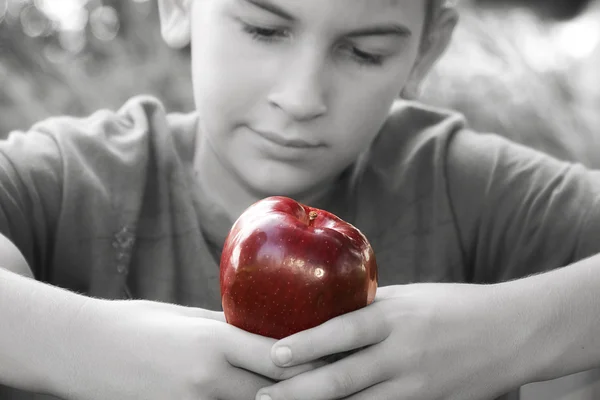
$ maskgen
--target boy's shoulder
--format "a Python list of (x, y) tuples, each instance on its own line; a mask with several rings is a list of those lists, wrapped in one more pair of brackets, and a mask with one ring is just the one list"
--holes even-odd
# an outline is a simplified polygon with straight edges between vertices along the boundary
[(26, 131), (11, 132), (2, 145), (10, 147), (12, 142), (22, 141), (34, 144), (44, 138), (46, 143), (54, 142), (58, 152), (63, 161), (70, 158), (90, 157), (99, 162), (119, 161), (135, 163), (146, 160), (151, 153), (170, 152), (175, 154), (190, 148), (190, 141), (194, 140), (194, 130), (196, 119), (194, 114), (168, 113), (161, 101), (151, 95), (138, 95), (129, 99), (116, 110), (105, 108), (84, 116), (55, 116), (39, 121)]
[(423, 167), (419, 160), (426, 161), (426, 165), (433, 166), (432, 160), (436, 160), (448, 147), (455, 133), (465, 129), (467, 124), (464, 116), (458, 112), (451, 110), (430, 105), (415, 101), (397, 100), (393, 105), (384, 124), (371, 147), (369, 160), (372, 166), (379, 170), (392, 171), (404, 170), (411, 164)]
[(191, 122), (192, 115), (174, 113), (168, 114), (161, 100), (149, 95), (138, 95), (131, 98), (116, 110), (105, 108), (97, 110), (86, 116), (76, 116), (64, 115), (51, 117), (34, 124), (29, 131), (46, 133), (61, 139), (99, 140), (109, 144), (114, 141), (117, 146), (125, 136), (130, 136), (134, 141), (136, 137), (141, 140), (150, 134), (159, 134), (168, 133), (182, 123), (187, 118)]
[(66, 185), (79, 188), (74, 195), (95, 198), (101, 193), (108, 196), (107, 202), (129, 204), (138, 203), (147, 179), (156, 175), (156, 179), (172, 176), (176, 171), (181, 169), (183, 157), (193, 152), (194, 131), (196, 117), (192, 114), (168, 114), (161, 102), (153, 97), (144, 95), (132, 97), (117, 110), (102, 109), (87, 116), (62, 116), (50, 117), (35, 124), (26, 130), (10, 132), (7, 138), (0, 141), (0, 163), (10, 166), (10, 171), (27, 185), (28, 190), (33, 190), (41, 182), (49, 182), (47, 186), (56, 189)]
[(397, 140), (401, 140), (408, 143), (415, 140), (420, 141), (424, 139), (447, 134), (465, 128), (466, 122), (464, 115), (454, 110), (439, 107), (416, 101), (403, 100), (401, 99), (394, 102), (382, 129), (381, 136), (392, 135), (396, 136)]

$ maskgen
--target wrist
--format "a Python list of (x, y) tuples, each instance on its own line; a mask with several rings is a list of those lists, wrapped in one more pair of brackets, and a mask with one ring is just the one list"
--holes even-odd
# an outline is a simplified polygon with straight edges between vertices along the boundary
[(498, 291), (504, 303), (511, 305), (506, 310), (512, 310), (509, 320), (512, 326), (512, 339), (515, 344), (515, 368), (522, 376), (521, 385), (529, 383), (550, 380), (585, 370), (593, 367), (593, 357), (588, 354), (595, 347), (590, 338), (597, 329), (590, 321), (595, 320), (589, 315), (596, 315), (596, 311), (590, 313), (596, 291), (594, 285), (576, 285), (570, 274), (577, 271), (570, 267), (514, 281), (498, 284)]
[(600, 321), (597, 317), (600, 313), (600, 303), (598, 295), (600, 284), (600, 256), (595, 256), (569, 266), (509, 283), (504, 284), (509, 299), (514, 299), (522, 308), (519, 314), (526, 340), (522, 342), (521, 362), (527, 366), (530, 382), (544, 381), (557, 378), (598, 367), (600, 360)]
[(549, 311), (547, 307), (543, 307), (543, 302), (538, 301), (540, 294), (536, 292), (543, 288), (530, 287), (525, 288), (522, 281), (510, 281), (493, 285), (494, 289), (494, 303), (497, 305), (500, 325), (499, 329), (503, 331), (503, 340), (506, 345), (505, 349), (507, 353), (506, 362), (501, 368), (509, 374), (511, 389), (519, 387), (532, 382), (539, 381), (544, 374), (544, 369), (552, 357), (545, 349), (544, 340), (547, 335), (548, 319), (544, 313)]
[(78, 294), (24, 277), (0, 268), (0, 320), (3, 324), (0, 333), (0, 383), (16, 389), (47, 394), (58, 395), (61, 391), (61, 383), (62, 375), (71, 360), (67, 355), (70, 349), (69, 325), (87, 298)]
[(51, 369), (52, 373), (49, 377), (48, 387), (51, 389), (51, 393), (61, 398), (68, 399), (77, 399), (90, 398), (86, 394), (89, 389), (89, 380), (93, 378), (93, 374), (98, 374), (101, 367), (98, 363), (98, 358), (94, 356), (104, 351), (101, 347), (101, 337), (110, 331), (110, 318), (106, 318), (108, 314), (105, 310), (112, 301), (87, 297), (78, 295), (70, 306), (70, 312), (65, 314), (65, 318), (60, 322), (63, 328), (61, 336), (57, 338), (56, 349), (60, 349), (54, 362), (55, 368)]
[(495, 342), (490, 345), (495, 349), (491, 351), (491, 358), (496, 360), (491, 371), (493, 381), (502, 385), (501, 389), (505, 393), (531, 382), (537, 381), (542, 372), (542, 366), (546, 364), (547, 354), (540, 339), (545, 333), (546, 326), (537, 303), (531, 301), (531, 297), (535, 297), (535, 293), (525, 293), (519, 286), (519, 281), (511, 281), (492, 285), (488, 285), (487, 301), (482, 302), (487, 321), (490, 325), (490, 334)]

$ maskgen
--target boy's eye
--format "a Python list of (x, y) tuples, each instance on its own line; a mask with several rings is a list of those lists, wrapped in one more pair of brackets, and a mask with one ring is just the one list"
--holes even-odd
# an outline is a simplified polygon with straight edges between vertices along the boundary
[(286, 29), (280, 28), (275, 28), (263, 27), (242, 23), (243, 31), (249, 34), (253, 39), (261, 41), (270, 42), (283, 38), (289, 37), (289, 33)]
[(378, 66), (383, 64), (383, 56), (366, 52), (364, 52), (358, 49), (354, 49), (354, 53), (356, 58), (359, 63), (363, 64), (374, 65)]
[[(274, 42), (283, 39), (288, 38), (290, 34), (289, 30), (285, 28), (281, 28), (267, 27), (249, 24), (240, 21), (244, 32), (248, 34), (255, 40), (263, 42)], [(382, 66), (385, 57), (382, 55), (364, 51), (349, 43), (341, 46), (342, 51), (349, 55), (350, 58), (362, 66)]]
[(349, 53), (354, 60), (361, 65), (370, 66), (382, 66), (384, 59), (384, 55), (376, 54), (364, 51), (350, 44), (342, 46), (345, 51)]

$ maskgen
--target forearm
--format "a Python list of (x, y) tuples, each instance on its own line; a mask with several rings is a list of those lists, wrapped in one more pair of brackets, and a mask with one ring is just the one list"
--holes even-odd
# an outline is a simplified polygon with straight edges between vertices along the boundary
[(66, 360), (63, 352), (69, 348), (69, 337), (67, 333), (70, 322), (90, 299), (16, 274), (0, 267), (0, 383), (23, 390), (46, 393), (50, 393), (56, 390), (55, 385), (59, 380), (59, 375)]
[(528, 376), (528, 381), (541, 381), (559, 377), (600, 366), (600, 254), (561, 269), (515, 281), (500, 284), (502, 296), (514, 311), (513, 329), (520, 337), (514, 341), (521, 344), (518, 357), (520, 365)]

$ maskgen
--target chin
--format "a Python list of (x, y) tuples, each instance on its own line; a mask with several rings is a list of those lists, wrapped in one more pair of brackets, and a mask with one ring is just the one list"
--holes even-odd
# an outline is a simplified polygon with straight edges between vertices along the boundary
[(308, 170), (301, 170), (299, 167), (281, 166), (273, 168), (253, 169), (246, 168), (242, 170), (240, 174), (243, 180), (247, 185), (249, 190), (258, 198), (263, 198), (276, 195), (284, 196), (292, 198), (298, 198), (309, 192), (319, 184), (314, 178), (319, 175), (313, 173)]

